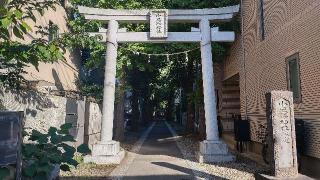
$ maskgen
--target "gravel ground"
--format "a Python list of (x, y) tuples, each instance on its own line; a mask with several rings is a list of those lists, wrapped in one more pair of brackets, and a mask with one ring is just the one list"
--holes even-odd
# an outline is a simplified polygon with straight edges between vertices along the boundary
[[(254, 180), (254, 174), (264, 172), (268, 170), (268, 168), (257, 163), (249, 159), (243, 157), (239, 155), (236, 155), (237, 157), (235, 162), (223, 163), (208, 164), (204, 163), (196, 163), (199, 167), (206, 175), (205, 174), (206, 179), (229, 179), (240, 180), (238, 179), (245, 180)], [(183, 137), (178, 140), (178, 142), (179, 146), (183, 146), (181, 147), (186, 150), (189, 155), (188, 159), (192, 161), (196, 160), (195, 151), (196, 153), (199, 149), (199, 144), (197, 139), (189, 136), (190, 137)]]
[[(198, 163), (196, 159), (196, 154), (199, 150), (199, 140), (194, 136), (191, 135), (187, 136), (180, 136), (177, 142), (180, 149), (186, 160), (193, 169), (195, 174), (199, 177), (206, 179), (221, 179), (240, 180), (238, 179), (245, 180), (254, 180), (254, 173), (260, 173), (268, 171), (268, 168), (238, 154), (233, 152), (237, 157), (235, 162), (223, 163), (208, 164), (202, 163)], [(181, 130), (176, 126), (173, 127), (181, 134)]]
[[(65, 180), (74, 180), (81, 179), (86, 180), (84, 179), (97, 180), (107, 180), (110, 174), (117, 166), (118, 165), (99, 165), (92, 163), (80, 163), (77, 168), (73, 168), (72, 167), (71, 172), (68, 172), (60, 171), (60, 179)], [(145, 127), (141, 127), (139, 131), (135, 132), (126, 132), (124, 141), (119, 144), (121, 144), (121, 148), (127, 151), (130, 151), (135, 143), (139, 138), (142, 134), (142, 133), (145, 129)]]
[(116, 165), (99, 165), (90, 163), (86, 164), (82, 163), (84, 164), (79, 164), (77, 168), (74, 168), (70, 171), (72, 172), (65, 172), (61, 171), (60, 174), (60, 179), (63, 180), (76, 180), (81, 179), (86, 180), (84, 179), (97, 180), (105, 180), (112, 171), (115, 167), (116, 169)]

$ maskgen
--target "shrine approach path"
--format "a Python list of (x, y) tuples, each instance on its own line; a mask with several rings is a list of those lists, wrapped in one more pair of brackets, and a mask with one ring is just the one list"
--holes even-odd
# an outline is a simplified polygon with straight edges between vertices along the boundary
[(173, 136), (168, 127), (164, 121), (158, 121), (153, 124), (151, 131), (146, 135), (146, 138), (137, 152), (129, 152), (127, 158), (132, 160), (126, 160), (112, 173), (113, 179), (124, 179), (155, 180), (159, 179), (163, 180), (180, 179), (194, 179), (194, 175), (192, 171), (188, 166), (183, 157), (177, 145), (176, 139), (177, 137)]

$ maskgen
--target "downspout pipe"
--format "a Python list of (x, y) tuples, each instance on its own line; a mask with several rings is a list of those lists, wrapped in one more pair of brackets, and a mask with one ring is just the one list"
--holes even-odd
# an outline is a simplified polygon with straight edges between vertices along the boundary
[(248, 99), (247, 94), (247, 80), (246, 63), (245, 55), (244, 38), (244, 11), (243, 0), (240, 0), (241, 8), (241, 41), (242, 55), (242, 59), (244, 74), (244, 81), (245, 97), (245, 119), (248, 120), (248, 110), (247, 103)]

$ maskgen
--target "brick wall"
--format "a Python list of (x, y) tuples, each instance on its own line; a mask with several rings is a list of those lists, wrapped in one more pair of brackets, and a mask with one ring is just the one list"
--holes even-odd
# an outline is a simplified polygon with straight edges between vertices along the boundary
[(264, 126), (266, 122), (265, 103), (265, 93), (272, 90), (287, 90), (286, 63), (286, 58), (291, 55), (298, 52), (300, 57), (300, 72), (302, 96), (302, 102), (295, 105), (295, 117), (306, 120), (307, 128), (306, 141), (307, 139), (306, 151), (307, 155), (320, 158), (320, 73), (320, 14), (320, 0), (264, 0), (265, 40), (260, 40), (258, 8), (258, 2), (255, 0), (243, 0), (244, 18), (244, 51), (246, 69), (244, 70), (241, 48), (240, 35), (233, 45), (227, 58), (224, 64), (224, 77), (226, 79), (232, 76), (236, 73), (240, 73), (240, 86), (241, 114), (245, 115), (246, 111), (251, 123), (251, 137), (253, 141), (262, 142), (261, 133), (264, 133)]

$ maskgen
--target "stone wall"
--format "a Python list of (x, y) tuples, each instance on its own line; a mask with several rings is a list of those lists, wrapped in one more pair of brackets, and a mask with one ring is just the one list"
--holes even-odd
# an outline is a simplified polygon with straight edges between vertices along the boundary
[(100, 139), (101, 113), (101, 109), (98, 104), (86, 101), (40, 93), (33, 91), (18, 91), (6, 90), (0, 87), (0, 110), (23, 111), (25, 112), (25, 118), (24, 127), (38, 130), (41, 132), (45, 132), (50, 126), (57, 127), (65, 123), (72, 123), (74, 128), (71, 129), (70, 133), (75, 137), (77, 141), (74, 145), (79, 145), (83, 143), (88, 143), (89, 146), (96, 142)]

